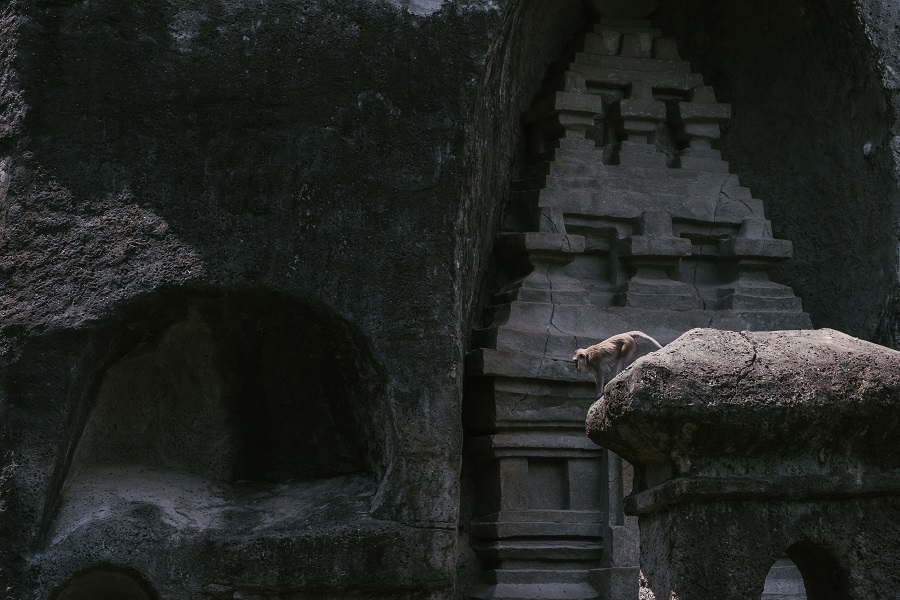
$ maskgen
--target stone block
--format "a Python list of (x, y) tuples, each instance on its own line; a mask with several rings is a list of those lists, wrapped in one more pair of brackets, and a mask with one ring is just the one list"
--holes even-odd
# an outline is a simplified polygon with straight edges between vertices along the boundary
[[(900, 353), (832, 330), (764, 332), (733, 332), (699, 329), (690, 331), (607, 386), (607, 395), (590, 409), (588, 431), (593, 440), (614, 450), (633, 463), (662, 462), (684, 476), (718, 476), (725, 473), (732, 459), (750, 455), (763, 476), (770, 467), (781, 463), (786, 449), (805, 462), (814, 473), (822, 470), (817, 464), (850, 465), (854, 461), (900, 469), (900, 451), (887, 433), (897, 425), (897, 420), (872, 420), (872, 415), (893, 414), (900, 399)], [(772, 396), (771, 381), (778, 381), (779, 394)], [(682, 462), (673, 457), (691, 455), (695, 460)], [(665, 439), (649, 434), (656, 430), (667, 432)], [(700, 460), (704, 457), (722, 457), (714, 461)], [(853, 448), (852, 458), (846, 455), (847, 448)]]
[(650, 236), (635, 235), (624, 239), (619, 242), (618, 250), (621, 257), (668, 257), (677, 258), (691, 255), (691, 243), (688, 239), (676, 237)]
[(678, 311), (691, 311), (703, 308), (703, 301), (688, 290), (685, 285), (674, 287), (669, 293), (658, 291), (661, 289), (665, 290), (665, 286), (654, 284), (655, 293), (649, 293), (634, 291), (627, 289), (615, 295), (615, 301), (617, 305), (632, 308)]
[(676, 38), (670, 37), (658, 37), (653, 40), (653, 50), (652, 54), (654, 59), (669, 61), (681, 61), (678, 51)]
[(679, 156), (678, 161), (679, 168), (718, 173), (726, 173), (730, 170), (727, 161), (712, 159), (694, 158), (689, 156)]
[(635, 81), (648, 81), (654, 88), (679, 90), (686, 92), (696, 86), (702, 84), (702, 76), (695, 73), (673, 73), (623, 70), (586, 64), (573, 63), (572, 69), (583, 75), (587, 83), (595, 83), (605, 85), (626, 87)]
[(777, 259), (787, 259), (791, 257), (793, 252), (793, 246), (789, 240), (739, 237), (719, 241), (718, 252), (721, 257), (755, 257)]
[(617, 112), (623, 119), (630, 120), (660, 122), (664, 120), (666, 115), (664, 103), (660, 101), (640, 99), (623, 99), (610, 110), (617, 110)]
[(714, 123), (718, 124), (731, 118), (731, 107), (727, 104), (706, 104), (694, 102), (682, 102), (678, 104), (678, 118), (684, 122), (688, 123), (701, 122)]
[(655, 58), (647, 58), (580, 53), (577, 53), (574, 58), (574, 63), (580, 65), (590, 65), (598, 67), (641, 72), (680, 74), (690, 73), (690, 62), (682, 61), (677, 58), (670, 60)]
[(652, 34), (649, 32), (641, 32), (639, 33), (629, 33), (623, 34), (621, 43), (620, 54), (626, 57), (638, 57), (649, 58), (652, 47)]

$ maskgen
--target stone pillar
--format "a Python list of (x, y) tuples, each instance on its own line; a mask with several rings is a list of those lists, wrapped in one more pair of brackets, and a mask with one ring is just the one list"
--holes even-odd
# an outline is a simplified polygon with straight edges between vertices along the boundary
[(618, 305), (668, 310), (689, 310), (702, 308), (702, 302), (693, 289), (675, 277), (669, 277), (669, 271), (679, 271), (682, 257), (690, 257), (692, 250), (689, 239), (672, 236), (671, 215), (662, 211), (646, 211), (640, 216), (637, 234), (621, 239), (618, 249), (618, 256), (635, 271), (624, 285), (616, 298)]
[(641, 567), (657, 599), (700, 600), (743, 600), (760, 597), (769, 568), (786, 552), (802, 573), (809, 599), (871, 599), (895, 596), (900, 586), (900, 520), (900, 409), (900, 353), (832, 330), (741, 333), (694, 329), (658, 352), (638, 361), (626, 376), (613, 381), (604, 397), (592, 406), (586, 423), (591, 440), (624, 456), (635, 465), (634, 490), (625, 500), (625, 513), (639, 516)]

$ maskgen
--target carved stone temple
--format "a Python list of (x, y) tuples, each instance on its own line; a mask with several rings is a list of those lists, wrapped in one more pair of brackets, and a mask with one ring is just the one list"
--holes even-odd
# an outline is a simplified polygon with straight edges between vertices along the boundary
[(623, 514), (622, 497), (631, 483), (630, 468), (614, 455), (595, 446), (584, 436), (584, 416), (595, 396), (592, 380), (576, 373), (571, 362), (573, 351), (624, 331), (642, 330), (665, 344), (693, 327), (735, 330), (807, 329), (812, 324), (790, 288), (770, 281), (766, 272), (792, 255), (792, 242), (774, 238), (761, 201), (739, 182), (715, 146), (731, 111), (677, 53), (676, 43), (646, 21), (603, 20), (571, 43), (571, 51), (549, 70), (540, 95), (523, 118), (529, 127), (528, 164), (513, 182), (503, 228), (497, 239), (498, 285), (484, 328), (474, 334), (475, 349), (469, 354), (464, 423), (468, 431), (465, 459), (476, 478), (470, 533), (484, 571), (468, 597), (483, 599), (616, 599), (636, 596), (638, 543), (634, 522)]

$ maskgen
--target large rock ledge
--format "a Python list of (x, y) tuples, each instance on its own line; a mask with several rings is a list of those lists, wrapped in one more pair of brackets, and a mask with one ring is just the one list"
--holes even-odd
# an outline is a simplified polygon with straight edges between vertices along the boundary
[(656, 598), (691, 600), (760, 598), (771, 566), (786, 554), (799, 568), (808, 597), (827, 600), (879, 598), (900, 586), (895, 549), (900, 541), (900, 457), (896, 442), (900, 417), (900, 353), (830, 330), (783, 331), (751, 333), (695, 329), (639, 361), (607, 385), (605, 396), (591, 407), (586, 424), (589, 437), (633, 463), (635, 475), (633, 491), (624, 502), (625, 514), (638, 515), (642, 569)]
[(638, 361), (606, 387), (606, 395), (592, 406), (587, 417), (587, 435), (595, 442), (644, 467), (636, 484), (636, 492), (676, 477), (750, 479), (762, 477), (770, 484), (800, 476), (824, 479), (810, 487), (829, 487), (835, 476), (855, 475), (856, 485), (865, 488), (866, 466), (890, 469), (900, 467), (900, 447), (896, 443), (900, 411), (900, 353), (829, 329), (767, 332), (734, 332), (695, 328), (660, 350)]

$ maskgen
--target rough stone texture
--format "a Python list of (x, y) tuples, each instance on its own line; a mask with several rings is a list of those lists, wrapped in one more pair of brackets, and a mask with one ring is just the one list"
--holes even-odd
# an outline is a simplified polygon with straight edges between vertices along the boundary
[[(477, 2), (446, 2), (439, 10), (371, 1), (235, 2), (38, 2), (14, 0), (2, 4), (2, 238), (0, 306), (2, 457), (19, 463), (6, 496), (0, 578), (6, 599), (44, 598), (81, 570), (104, 564), (135, 569), (164, 598), (358, 595), (362, 597), (451, 597), (455, 586), (464, 309), (456, 257), (465, 119), (497, 20), (497, 10)], [(113, 587), (124, 578), (99, 576)]]
[(877, 598), (900, 584), (896, 569), (900, 508), (900, 452), (894, 442), (900, 425), (900, 353), (835, 331), (826, 329), (813, 331), (750, 332), (692, 330), (659, 352), (640, 360), (608, 386), (606, 395), (590, 408), (586, 430), (593, 441), (616, 451), (635, 465), (634, 492), (626, 500), (626, 512), (639, 515), (641, 538), (641, 566), (657, 598), (699, 599), (760, 597), (769, 568), (785, 551), (801, 570), (809, 598)]
[[(0, 467), (16, 464), (0, 490), (7, 507), (0, 520), (0, 587), (5, 600), (42, 599), (67, 581), (92, 593), (101, 585), (135, 596), (188, 597), (445, 598), (461, 595), (478, 563), (456, 521), (472, 507), (460, 485), (463, 352), (496, 275), (492, 251), (516, 163), (526, 156), (524, 113), (533, 105), (547, 71), (591, 13), (581, 0), (302, 0), (290, 3), (223, 1), (4, 0), (0, 10)], [(880, 135), (888, 130), (897, 161), (897, 6), (885, 0), (778, 3), (665, 1), (649, 16), (732, 109), (732, 126), (722, 128), (722, 154), (765, 203), (775, 236), (793, 240), (802, 271), (781, 270), (817, 323), (865, 335), (880, 320), (879, 340), (900, 337), (898, 305), (882, 303), (896, 277), (892, 185)], [(244, 486), (225, 473), (266, 462), (279, 451), (307, 453), (303, 441), (276, 433), (268, 446), (243, 455), (241, 439), (258, 438), (266, 422), (348, 446), (347, 457), (313, 451), (308, 460), (277, 460)], [(316, 328), (291, 323), (281, 336), (264, 325), (268, 309), (316, 321)], [(322, 365), (306, 355), (341, 342), (352, 340), (351, 356)], [(164, 419), (122, 402), (131, 381), (149, 410), (187, 402)], [(285, 359), (265, 370), (249, 365), (254, 343)], [(184, 499), (183, 505), (138, 492), (146, 479)], [(185, 524), (210, 503), (222, 510), (207, 529)], [(247, 503), (252, 497), (283, 518), (290, 535)], [(832, 93), (845, 79), (831, 74), (854, 74), (846, 99)], [(182, 365), (168, 383), (156, 377), (171, 362)], [(796, 164), (770, 151), (790, 143)], [(121, 448), (132, 462), (112, 468), (110, 462)], [(315, 430), (304, 415), (337, 421)], [(110, 512), (93, 513), (93, 489)], [(183, 453), (161, 441), (184, 437)], [(600, 0), (597, 7), (648, 5)], [(128, 448), (126, 433), (148, 443)], [(640, 123), (641, 105), (624, 110)], [(858, 158), (870, 138), (871, 159)], [(692, 324), (674, 323), (671, 337)], [(304, 515), (323, 517), (307, 528)], [(334, 407), (351, 407), (342, 421)], [(123, 427), (108, 439), (101, 429)], [(359, 547), (373, 562), (359, 563)]]

